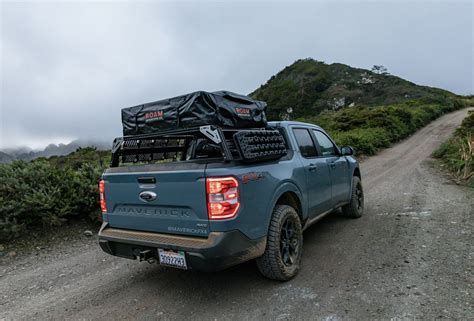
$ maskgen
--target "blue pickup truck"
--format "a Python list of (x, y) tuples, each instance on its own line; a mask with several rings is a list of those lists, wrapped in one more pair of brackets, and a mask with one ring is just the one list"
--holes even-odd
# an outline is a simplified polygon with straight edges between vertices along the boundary
[[(221, 270), (255, 258), (259, 271), (266, 277), (277, 280), (288, 280), (296, 275), (300, 267), (303, 249), (303, 231), (309, 226), (340, 207), (343, 215), (356, 219), (363, 214), (364, 200), (360, 169), (351, 147), (339, 148), (322, 128), (311, 124), (291, 121), (268, 122), (267, 130), (278, 131), (284, 139), (285, 154), (282, 158), (253, 163), (232, 159), (232, 142), (224, 146), (224, 150), (218, 151), (219, 143), (226, 138), (226, 134), (210, 126), (201, 126), (194, 134), (188, 130), (164, 133), (159, 136), (146, 136), (115, 139), (111, 166), (104, 172), (99, 185), (103, 223), (99, 233), (99, 244), (105, 252), (116, 256), (185, 269), (208, 271)], [(153, 157), (163, 160), (154, 163), (148, 162)], [(205, 143), (206, 137), (213, 141)]]

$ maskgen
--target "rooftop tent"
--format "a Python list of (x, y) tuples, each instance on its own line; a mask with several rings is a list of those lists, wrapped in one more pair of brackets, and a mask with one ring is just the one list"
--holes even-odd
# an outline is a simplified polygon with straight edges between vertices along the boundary
[(154, 133), (166, 130), (182, 128), (188, 128), (206, 125), (215, 125), (224, 128), (258, 128), (265, 127), (267, 124), (265, 113), (266, 103), (261, 101), (257, 101), (247, 96), (241, 95), (226, 91), (209, 92), (199, 91), (193, 93), (122, 109), (122, 116), (123, 132), (124, 136)]

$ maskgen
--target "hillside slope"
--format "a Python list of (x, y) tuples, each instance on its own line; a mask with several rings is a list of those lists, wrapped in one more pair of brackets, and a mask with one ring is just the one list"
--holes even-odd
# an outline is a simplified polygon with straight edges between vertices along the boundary
[[(394, 104), (416, 99), (425, 99), (430, 102), (455, 95), (445, 90), (418, 85), (380, 70), (374, 72), (363, 69), (355, 68), (339, 63), (328, 64), (309, 58), (298, 60), (273, 76), (262, 86), (249, 95), (254, 98), (268, 102), (268, 110), (267, 115), (269, 119), (274, 120), (290, 117), (290, 119), (315, 116), (325, 110), (335, 110), (344, 107)], [(288, 108), (292, 108), (292, 112), (288, 116)]]
[(0, 152), (0, 163), (8, 163), (14, 160), (15, 158), (12, 156), (8, 154), (1, 151)]

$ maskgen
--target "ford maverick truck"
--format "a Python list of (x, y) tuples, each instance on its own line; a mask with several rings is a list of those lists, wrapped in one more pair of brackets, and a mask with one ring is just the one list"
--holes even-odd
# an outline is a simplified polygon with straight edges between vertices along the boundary
[(303, 246), (303, 230), (335, 210), (350, 218), (361, 217), (365, 205), (359, 166), (350, 147), (339, 148), (322, 128), (310, 124), (290, 121), (268, 122), (266, 128), (256, 129), (232, 130), (211, 126), (201, 126), (185, 129), (172, 129), (157, 133), (119, 137), (114, 142), (111, 165), (103, 174), (99, 186), (103, 223), (99, 233), (99, 242), (102, 249), (111, 255), (179, 268), (206, 271), (218, 271), (255, 258), (260, 272), (266, 277), (277, 280), (287, 280), (295, 276), (300, 268)]

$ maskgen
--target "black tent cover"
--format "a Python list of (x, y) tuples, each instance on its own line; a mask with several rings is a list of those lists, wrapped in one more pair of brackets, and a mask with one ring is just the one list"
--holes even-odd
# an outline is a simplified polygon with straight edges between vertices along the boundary
[(182, 128), (187, 128), (208, 125), (216, 125), (225, 128), (258, 128), (265, 127), (267, 123), (265, 114), (266, 102), (254, 100), (252, 98), (227, 91), (206, 92), (202, 91), (198, 91), (193, 93), (122, 109), (122, 116), (123, 132), (124, 136), (155, 133), (166, 130)]

